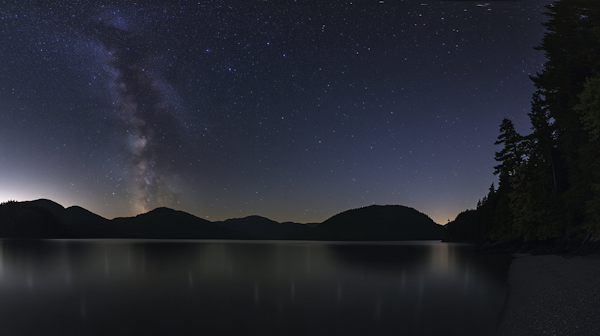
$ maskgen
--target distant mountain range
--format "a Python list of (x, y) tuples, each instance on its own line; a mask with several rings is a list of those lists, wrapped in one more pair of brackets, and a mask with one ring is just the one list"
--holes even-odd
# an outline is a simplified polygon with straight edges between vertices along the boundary
[(400, 205), (372, 206), (346, 211), (332, 217), (322, 223), (301, 224), (290, 222), (281, 223), (259, 216), (251, 216), (215, 222), (208, 221), (185, 212), (162, 207), (134, 217), (107, 219), (78, 206), (64, 207), (46, 198), (34, 201), (18, 202), (13, 201), (0, 204), (0, 238), (129, 238), (152, 239), (248, 239), (279, 240), (291, 239), (306, 240), (343, 240), (347, 241), (394, 240), (435, 240), (442, 239), (446, 229), (432, 221), (428, 216), (414, 209)]

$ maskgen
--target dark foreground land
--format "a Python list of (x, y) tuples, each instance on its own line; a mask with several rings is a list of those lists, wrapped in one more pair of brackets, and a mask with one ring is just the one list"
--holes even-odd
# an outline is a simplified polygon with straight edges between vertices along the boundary
[(586, 256), (558, 255), (535, 255), (520, 253), (514, 253), (515, 258), (510, 266), (509, 277), (509, 292), (495, 336), (525, 335), (529, 336), (542, 335), (600, 335), (600, 254), (594, 253)]

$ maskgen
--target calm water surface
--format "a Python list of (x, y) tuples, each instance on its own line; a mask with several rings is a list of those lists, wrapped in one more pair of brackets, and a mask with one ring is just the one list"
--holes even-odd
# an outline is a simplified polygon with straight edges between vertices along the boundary
[(0, 240), (0, 335), (137, 335), (157, 334), (182, 335), (226, 335), (243, 334), (280, 335), (489, 335), (494, 329), (507, 291), (506, 276), (509, 261), (505, 257), (476, 255), (466, 246), (435, 242), (389, 243), (339, 243), (204, 241), (169, 242), (120, 240), (23, 242)]

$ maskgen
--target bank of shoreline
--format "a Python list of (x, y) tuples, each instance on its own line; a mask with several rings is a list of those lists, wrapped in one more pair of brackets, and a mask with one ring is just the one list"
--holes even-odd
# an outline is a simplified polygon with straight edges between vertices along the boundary
[(593, 253), (586, 256), (560, 255), (536, 255), (521, 253), (515, 253), (510, 267), (508, 279), (509, 290), (497, 328), (494, 336), (577, 335), (600, 335), (600, 287), (597, 282), (600, 278), (600, 254)]

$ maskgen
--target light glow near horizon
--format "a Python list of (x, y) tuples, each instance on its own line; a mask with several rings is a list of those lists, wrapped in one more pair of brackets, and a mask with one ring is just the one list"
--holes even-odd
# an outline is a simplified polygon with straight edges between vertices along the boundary
[(399, 204), (417, 209), (441, 225), (476, 205), (497, 179), (493, 174), (498, 128), (503, 117), (511, 118), (521, 134), (529, 133), (528, 113), (534, 87), (528, 76), (543, 69), (544, 53), (534, 50), (544, 33), (542, 12), (550, 0), (517, 2), (491, 2), (482, 8), (475, 2), (439, 1), (424, 6), (411, 1), (368, 4), (293, 2), (283, 11), (273, 3), (256, 6), (242, 0), (224, 12), (218, 3), (193, 4), (165, 1), (161, 6), (113, 1), (82, 1), (76, 10), (66, 2), (25, 2), (0, 9), (0, 72), (0, 201), (50, 199), (66, 207), (76, 204), (107, 218), (133, 216), (163, 205), (213, 221), (257, 215), (281, 222), (320, 222), (345, 210), (372, 205)]

